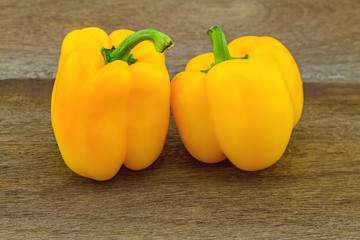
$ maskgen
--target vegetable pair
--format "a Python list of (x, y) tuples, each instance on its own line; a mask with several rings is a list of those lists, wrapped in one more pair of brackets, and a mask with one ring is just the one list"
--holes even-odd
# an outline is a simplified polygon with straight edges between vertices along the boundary
[(170, 102), (177, 127), (184, 145), (195, 158), (204, 162), (218, 162), (227, 158), (239, 168), (246, 170), (258, 170), (270, 166), (280, 158), (288, 143), (292, 129), (300, 118), (303, 101), (301, 78), (296, 64), (288, 50), (277, 40), (267, 37), (245, 37), (234, 40), (227, 48), (225, 37), (219, 28), (213, 27), (208, 32), (213, 44), (214, 53), (207, 53), (194, 58), (187, 65), (185, 71), (175, 76), (171, 84), (165, 64), (164, 52), (173, 46), (172, 40), (164, 34), (153, 30), (144, 30), (134, 33), (128, 30), (118, 30), (109, 35), (97, 28), (88, 28), (71, 32), (64, 39), (52, 95), (51, 116), (55, 136), (62, 156), (69, 168), (80, 175), (97, 180), (106, 180), (112, 178), (118, 171), (122, 164), (131, 169), (137, 170), (146, 168), (156, 160), (164, 146), (170, 115)]

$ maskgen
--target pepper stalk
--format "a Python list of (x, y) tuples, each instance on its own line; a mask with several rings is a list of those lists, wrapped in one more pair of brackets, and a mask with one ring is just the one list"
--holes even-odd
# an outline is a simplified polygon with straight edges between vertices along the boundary
[(133, 48), (141, 42), (147, 40), (151, 41), (154, 44), (156, 51), (161, 53), (170, 49), (174, 46), (174, 43), (170, 37), (165, 34), (155, 30), (149, 29), (144, 29), (146, 30), (141, 30), (134, 33), (127, 37), (117, 48), (113, 47), (111, 49), (101, 48), (101, 52), (104, 58), (106, 64), (110, 63), (117, 60), (121, 60), (126, 62), (130, 65), (136, 62), (138, 60), (133, 58), (132, 54), (130, 52)]
[(201, 72), (207, 73), (211, 68), (215, 66), (215, 65), (228, 60), (237, 59), (248, 59), (248, 55), (247, 53), (244, 57), (238, 58), (232, 58), (230, 54), (227, 46), (227, 42), (224, 34), (220, 28), (216, 26), (214, 26), (207, 30), (207, 35), (209, 36), (212, 43), (213, 50), (215, 61), (215, 62), (211, 64), (210, 68), (206, 70), (201, 70)]

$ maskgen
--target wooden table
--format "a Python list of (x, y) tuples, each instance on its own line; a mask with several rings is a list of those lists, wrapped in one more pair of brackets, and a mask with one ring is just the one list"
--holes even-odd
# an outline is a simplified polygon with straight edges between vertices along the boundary
[[(0, 1), (0, 80), (0, 131), (0, 239), (256, 239), (360, 239), (360, 108), (360, 1), (354, 1), (237, 1), (153, 1), (88, 1), (84, 2), (62, 1)], [(227, 161), (214, 165), (198, 162), (188, 154), (179, 137), (173, 119), (171, 120), (165, 148), (157, 161), (146, 170), (132, 171), (122, 167), (114, 178), (105, 182), (98, 182), (80, 177), (69, 170), (62, 159), (53, 134), (50, 121), (50, 97), (62, 39), (71, 30), (88, 26), (98, 26), (109, 32), (119, 28), (139, 29), (154, 28), (169, 34), (175, 41), (176, 47), (167, 53), (167, 65), (171, 77), (182, 70), (189, 58), (212, 49), (204, 30), (213, 25), (220, 25), (230, 41), (242, 35), (271, 35), (284, 42), (296, 59), (304, 79), (305, 100), (303, 116), (293, 132), (288, 148), (280, 161), (268, 169), (257, 172), (245, 172), (237, 169)]]

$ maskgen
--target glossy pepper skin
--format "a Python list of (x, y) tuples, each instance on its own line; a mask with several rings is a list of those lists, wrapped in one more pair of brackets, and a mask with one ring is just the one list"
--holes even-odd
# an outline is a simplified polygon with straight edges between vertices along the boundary
[[(86, 28), (71, 32), (64, 38), (56, 78), (52, 92), (51, 115), (52, 124), (55, 135), (62, 157), (70, 169), (79, 175), (97, 180), (106, 180), (112, 178), (118, 171), (123, 164), (127, 167), (134, 170), (144, 169), (153, 163), (159, 155), (164, 145), (168, 127), (170, 111), (170, 82), (163, 53), (159, 53), (172, 46), (172, 40), (164, 34), (151, 30), (143, 30), (136, 33), (129, 30), (116, 30), (108, 36), (104, 31), (98, 28)], [(116, 54), (110, 55), (116, 50), (110, 48), (118, 46)]]
[(185, 71), (176, 75), (171, 82), (171, 108), (181, 138), (185, 146), (193, 157), (203, 162), (212, 163), (219, 162), (227, 158), (238, 168), (248, 171), (255, 171), (269, 167), (281, 158), (288, 144), (293, 128), (299, 120), (302, 112), (303, 104), (303, 91), (301, 77), (297, 66), (292, 56), (283, 44), (271, 37), (261, 37), (249, 36), (236, 39), (227, 46), (224, 35), (218, 27), (212, 27), (208, 32), (213, 44), (214, 53), (205, 53), (190, 60), (186, 66)]

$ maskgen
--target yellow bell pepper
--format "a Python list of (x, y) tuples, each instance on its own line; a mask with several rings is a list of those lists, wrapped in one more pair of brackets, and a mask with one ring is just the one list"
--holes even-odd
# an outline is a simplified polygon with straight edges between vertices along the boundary
[(76, 30), (68, 34), (63, 41), (56, 79), (53, 87), (51, 107), (51, 119), (54, 132), (62, 157), (70, 169), (79, 175), (97, 180), (106, 180), (112, 178), (123, 164), (127, 167), (134, 170), (144, 169), (153, 163), (159, 155), (164, 145), (168, 127), (170, 111), (170, 81), (163, 52), (172, 47), (173, 43), (169, 37), (162, 33), (152, 30), (142, 30), (135, 33), (129, 30), (116, 30), (108, 36), (104, 31), (98, 28), (86, 28), (81, 30)]
[(283, 44), (271, 37), (261, 37), (249, 36), (236, 39), (227, 46), (225, 36), (218, 27), (213, 27), (206, 33), (211, 37), (214, 53), (205, 53), (190, 60), (186, 66), (185, 71), (176, 75), (171, 82), (171, 108), (181, 138), (185, 146), (193, 157), (203, 162), (212, 163), (219, 162), (227, 158), (238, 168), (249, 171), (261, 170), (270, 166), (280, 159), (288, 144), (293, 128), (299, 120), (302, 112), (303, 104), (303, 91), (301, 77), (297, 66), (292, 56)]

